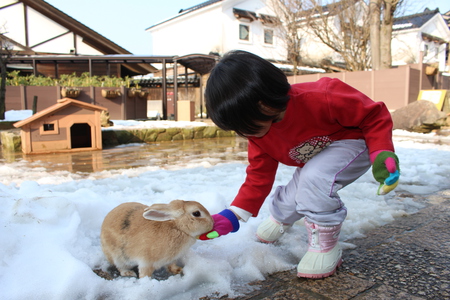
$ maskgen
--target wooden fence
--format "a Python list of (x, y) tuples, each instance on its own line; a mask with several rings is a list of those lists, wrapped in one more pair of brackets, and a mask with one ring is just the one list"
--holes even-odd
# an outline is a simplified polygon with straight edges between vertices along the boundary
[[(157, 103), (162, 103), (162, 88), (146, 88), (149, 93), (147, 97), (143, 98), (136, 96), (131, 97), (127, 94), (129, 89), (124, 87), (116, 88), (88, 87), (80, 87), (80, 95), (75, 99), (85, 102), (96, 105), (102, 106), (107, 108), (111, 119), (118, 120), (147, 119), (147, 101), (156, 100), (161, 100)], [(62, 98), (60, 86), (7, 86), (5, 104), (6, 111), (13, 110), (31, 110), (33, 107), (33, 99), (37, 95), (37, 111), (40, 111), (55, 104), (57, 100)], [(199, 96), (200, 88), (196, 87), (190, 87), (188, 88), (178, 88), (178, 100), (186, 100), (195, 101), (195, 110), (200, 111), (203, 105), (197, 100), (202, 98)], [(169, 119), (174, 119), (176, 113), (173, 93), (173, 89), (167, 88), (167, 112)], [(106, 98), (101, 94), (104, 89), (111, 90), (120, 90), (120, 95), (114, 98)]]
[[(291, 84), (296, 83), (316, 81), (322, 77), (330, 77), (339, 79), (359, 90), (375, 101), (383, 101), (391, 111), (395, 110), (417, 100), (420, 90), (443, 89), (450, 90), (450, 77), (437, 73), (433, 75), (426, 75), (426, 65), (410, 65), (386, 70), (333, 73), (324, 73), (308, 75), (291, 76), (287, 78)], [(118, 88), (82, 87), (78, 100), (108, 108), (111, 119), (119, 120), (136, 119), (147, 119), (147, 100), (159, 100), (164, 105), (169, 119), (175, 119), (176, 112), (173, 94), (173, 89), (167, 88), (167, 102), (163, 103), (163, 88), (147, 88), (149, 94), (145, 100), (136, 96), (129, 97), (127, 87)], [(34, 96), (38, 96), (37, 111), (40, 111), (56, 103), (56, 100), (61, 99), (61, 87), (57, 86), (6, 86), (6, 110), (19, 110), (32, 109)], [(194, 110), (195, 115), (206, 113), (201, 92), (199, 87), (178, 87), (178, 99), (191, 101), (195, 102)], [(102, 96), (102, 89), (120, 89), (122, 95), (111, 100)]]
[(315, 81), (323, 77), (337, 78), (362, 92), (375, 101), (381, 101), (385, 103), (389, 110), (393, 111), (417, 100), (420, 90), (441, 89), (450, 90), (450, 77), (443, 76), (439, 73), (432, 75), (426, 75), (425, 69), (425, 65), (409, 65), (385, 70), (331, 73), (325, 73), (306, 75), (291, 76), (287, 78), (291, 84), (298, 83)]

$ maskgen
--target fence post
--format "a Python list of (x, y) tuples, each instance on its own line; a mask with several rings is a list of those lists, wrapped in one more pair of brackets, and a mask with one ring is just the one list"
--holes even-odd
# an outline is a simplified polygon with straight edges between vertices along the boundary
[(33, 98), (32, 111), (33, 116), (35, 113), (36, 115), (37, 110), (37, 106), (38, 96), (35, 95)]
[(20, 85), (20, 93), (21, 103), (21, 107), (24, 111), (25, 110), (27, 109), (26, 94), (26, 86)]
[(61, 99), (62, 95), (61, 97), (61, 88), (58, 84), (56, 87), (55, 85), (56, 91), (56, 100)]
[(94, 86), (91, 85), (90, 88), (90, 92), (91, 104), (95, 105), (96, 104), (95, 97), (95, 90)]
[(404, 103), (405, 106), (409, 104), (409, 99), (410, 83), (411, 85), (410, 79), (411, 73), (410, 66), (407, 65), (405, 69), (406, 74), (405, 75), (405, 93), (404, 98), (405, 96)]
[(127, 96), (125, 92), (125, 86), (122, 86), (120, 87), (121, 91), (121, 100), (122, 114), (122, 118), (123, 120), (127, 120)]
[(423, 63), (424, 55), (424, 51), (420, 51), (419, 58), (419, 62), (420, 76), (419, 87), (419, 91), (422, 90), (423, 82)]

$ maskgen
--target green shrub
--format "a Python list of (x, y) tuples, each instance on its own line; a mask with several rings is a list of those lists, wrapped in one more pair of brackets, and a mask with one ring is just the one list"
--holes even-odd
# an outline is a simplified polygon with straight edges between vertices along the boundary
[(138, 81), (127, 76), (124, 78), (119, 78), (114, 76), (110, 77), (105, 75), (103, 76), (89, 76), (89, 72), (82, 73), (80, 77), (75, 74), (62, 74), (57, 80), (49, 77), (32, 75), (26, 76), (19, 76), (19, 71), (13, 71), (8, 73), (6, 85), (11, 86), (55, 86), (80, 87), (87, 87), (91, 86), (100, 87), (119, 87), (124, 86), (128, 88), (133, 84), (137, 86)]

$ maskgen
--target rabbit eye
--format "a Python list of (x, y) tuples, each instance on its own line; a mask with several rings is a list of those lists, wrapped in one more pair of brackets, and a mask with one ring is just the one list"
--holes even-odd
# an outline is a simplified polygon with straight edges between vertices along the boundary
[(201, 212), (200, 211), (196, 211), (191, 214), (195, 217), (200, 217), (201, 216)]

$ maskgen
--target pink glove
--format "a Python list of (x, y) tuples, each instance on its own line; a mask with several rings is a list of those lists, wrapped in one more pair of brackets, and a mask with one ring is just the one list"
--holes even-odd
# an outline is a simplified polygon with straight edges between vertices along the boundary
[(207, 240), (216, 238), (220, 236), (225, 235), (231, 232), (237, 232), (240, 226), (238, 219), (234, 213), (230, 209), (226, 209), (221, 212), (217, 214), (212, 215), (214, 222), (213, 230), (207, 233), (200, 235), (197, 239), (203, 240)]

